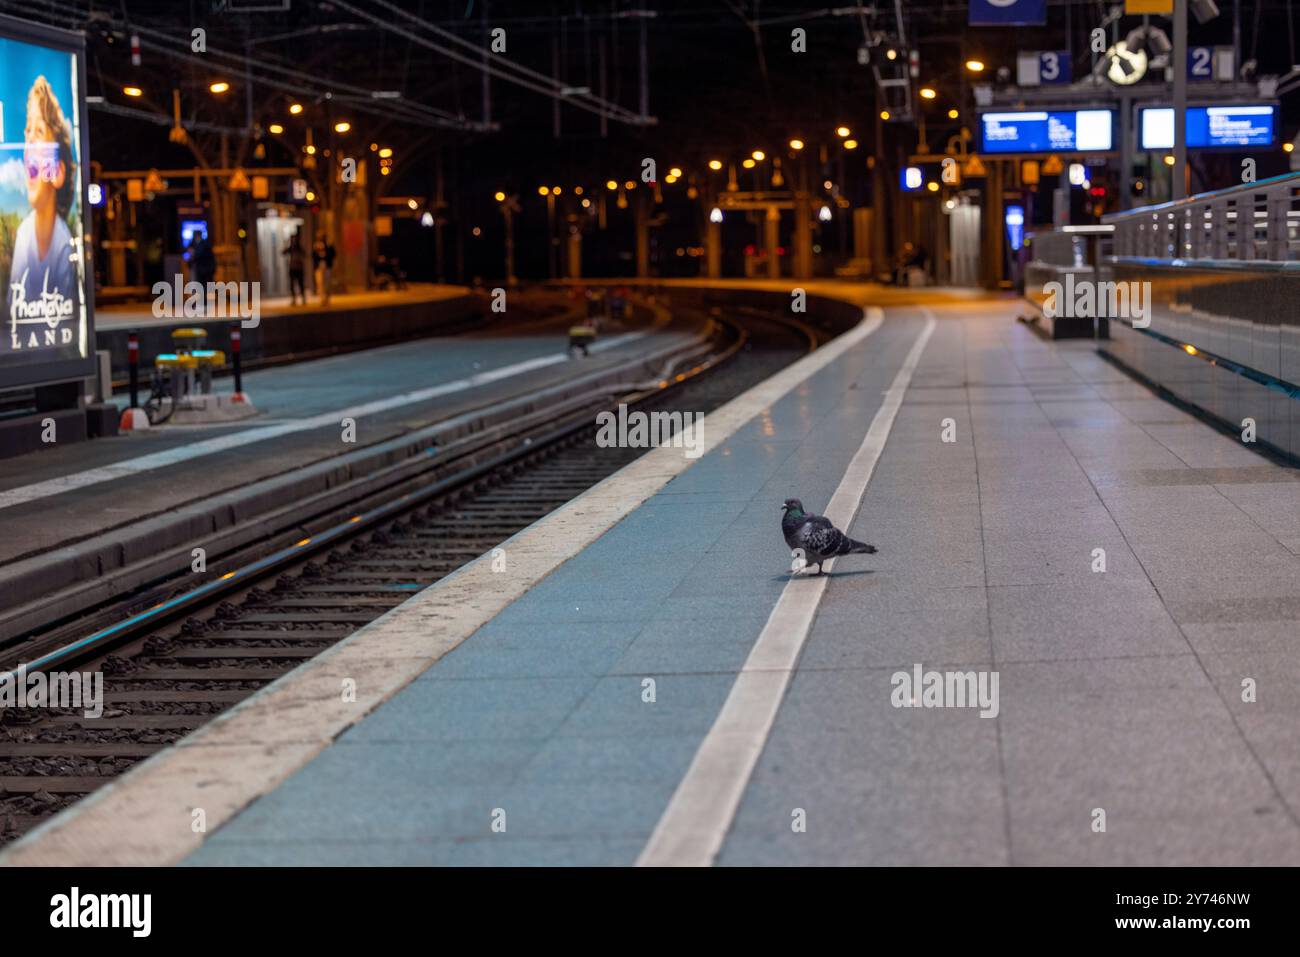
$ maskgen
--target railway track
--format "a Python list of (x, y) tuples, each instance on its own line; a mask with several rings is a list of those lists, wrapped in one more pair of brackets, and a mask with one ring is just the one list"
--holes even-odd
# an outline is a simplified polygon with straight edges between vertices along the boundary
[[(0, 844), (14, 839), (349, 635), (588, 489), (644, 453), (643, 449), (596, 447), (594, 426), (585, 426), (450, 488), (417, 506), (399, 510), (363, 531), (340, 537), (315, 554), (208, 603), (187, 609), (184, 618), (144, 629), (125, 627), (111, 644), (99, 643), (89, 659), (66, 655), (58, 667), (103, 674), (103, 713), (99, 718), (68, 710), (10, 708), (0, 711)], [(708, 412), (771, 375), (819, 343), (822, 334), (809, 327), (752, 313), (746, 315), (744, 344), (729, 363), (640, 399), (637, 407), (649, 411)]]

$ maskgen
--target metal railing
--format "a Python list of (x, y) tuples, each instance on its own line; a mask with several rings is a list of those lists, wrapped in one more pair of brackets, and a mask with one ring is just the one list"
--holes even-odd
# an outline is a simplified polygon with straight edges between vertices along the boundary
[(1115, 226), (1113, 253), (1115, 257), (1166, 260), (1199, 261), (1227, 260), (1280, 263), (1300, 260), (1300, 173), (1293, 173), (1174, 201), (1103, 216), (1103, 222)]

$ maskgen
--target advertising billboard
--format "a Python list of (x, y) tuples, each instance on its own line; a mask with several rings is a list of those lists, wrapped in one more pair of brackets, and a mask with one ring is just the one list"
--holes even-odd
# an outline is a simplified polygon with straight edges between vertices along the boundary
[(0, 16), (0, 389), (72, 380), (93, 374), (93, 278), (87, 262), (86, 181), (86, 144), (84, 88), (84, 42), (80, 36)]
[(986, 113), (980, 114), (981, 146), (979, 152), (993, 154), (1011, 154), (1077, 152), (1107, 152), (1113, 149), (1115, 112), (1112, 108), (1056, 111), (1029, 111)]
[[(1189, 148), (1225, 148), (1273, 145), (1276, 124), (1276, 106), (1264, 104), (1189, 107), (1186, 112), (1187, 144)], [(1174, 110), (1168, 107), (1149, 107), (1140, 110), (1140, 148), (1144, 150), (1172, 149), (1174, 145)]]

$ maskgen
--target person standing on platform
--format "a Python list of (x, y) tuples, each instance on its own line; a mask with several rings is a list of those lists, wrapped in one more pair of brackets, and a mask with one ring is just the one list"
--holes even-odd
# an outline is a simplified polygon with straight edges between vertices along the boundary
[(202, 285), (206, 291), (208, 284), (215, 280), (216, 270), (216, 257), (211, 243), (205, 233), (198, 233), (194, 244), (191, 263), (194, 280)]
[(298, 305), (300, 296), (302, 305), (307, 305), (306, 301), (304, 281), (305, 255), (302, 245), (300, 232), (295, 231), (291, 240), (282, 252), (288, 259), (288, 266), (291, 294), (291, 305)]
[(318, 238), (314, 245), (313, 254), (314, 276), (317, 290), (322, 305), (328, 305), (330, 300), (332, 268), (335, 257), (335, 248), (323, 238)]

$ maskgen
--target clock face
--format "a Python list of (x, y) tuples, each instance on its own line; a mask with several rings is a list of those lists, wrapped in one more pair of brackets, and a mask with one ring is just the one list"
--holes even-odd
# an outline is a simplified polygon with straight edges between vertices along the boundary
[(1109, 49), (1106, 54), (1108, 64), (1106, 76), (1114, 83), (1120, 85), (1131, 85), (1142, 79), (1147, 71), (1148, 63), (1147, 55), (1144, 50), (1130, 51), (1124, 41), (1120, 41)]

